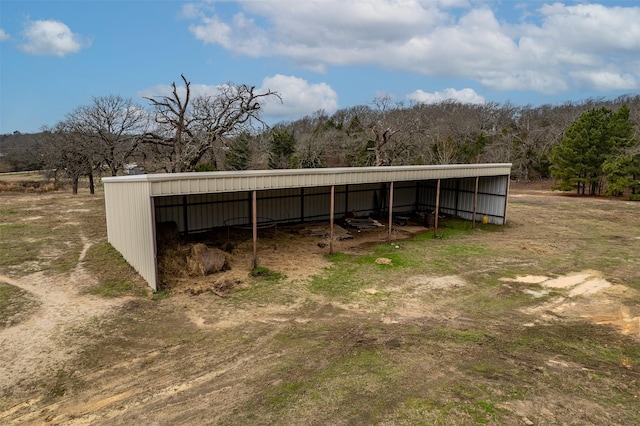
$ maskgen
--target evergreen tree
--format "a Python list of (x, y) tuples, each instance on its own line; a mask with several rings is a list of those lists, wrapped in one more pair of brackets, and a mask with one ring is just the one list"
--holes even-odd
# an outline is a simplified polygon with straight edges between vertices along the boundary
[(603, 171), (607, 180), (607, 188), (606, 193), (609, 195), (621, 196), (627, 189), (631, 189), (632, 199), (635, 199), (634, 195), (640, 194), (640, 153), (633, 155), (626, 155), (617, 157), (613, 157), (607, 160), (603, 165)]
[(228, 170), (246, 170), (250, 164), (252, 152), (250, 145), (250, 137), (247, 133), (243, 133), (234, 139), (230, 146), (225, 158), (225, 165)]
[(295, 140), (294, 133), (285, 128), (281, 128), (272, 130), (272, 139), (270, 144), (269, 167), (271, 169), (285, 169), (290, 167), (292, 158), (295, 151)]
[(578, 194), (584, 195), (587, 189), (590, 195), (595, 195), (599, 190), (602, 182), (603, 174), (602, 166), (606, 160), (619, 154), (623, 148), (630, 145), (633, 139), (633, 129), (632, 124), (629, 120), (629, 109), (624, 106), (614, 113), (605, 107), (590, 110), (584, 113), (569, 126), (562, 141), (552, 149), (551, 156), (552, 165), (550, 169), (552, 176), (561, 182), (553, 188), (565, 191), (576, 189)]

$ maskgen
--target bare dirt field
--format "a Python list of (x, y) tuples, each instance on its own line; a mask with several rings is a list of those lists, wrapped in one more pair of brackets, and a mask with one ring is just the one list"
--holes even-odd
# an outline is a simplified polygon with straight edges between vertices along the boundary
[(438, 237), (417, 224), (395, 227), (392, 244), (386, 244), (386, 229), (351, 231), (352, 239), (335, 242), (336, 254), (329, 256), (322, 225), (281, 229), (260, 239), (258, 251), (263, 273), (251, 275), (251, 240), (236, 240), (230, 253), (231, 270), (196, 278), (180, 269), (189, 243), (183, 241), (166, 262), (165, 289), (153, 294), (107, 243), (102, 194), (73, 196), (65, 191), (45, 193), (0, 193), (0, 424), (86, 425), (91, 424), (365, 424), (398, 425), (430, 424), (583, 425), (640, 425), (640, 204), (609, 198), (579, 198), (524, 185), (512, 189), (506, 226), (481, 225), (472, 231), (470, 223), (444, 218)]

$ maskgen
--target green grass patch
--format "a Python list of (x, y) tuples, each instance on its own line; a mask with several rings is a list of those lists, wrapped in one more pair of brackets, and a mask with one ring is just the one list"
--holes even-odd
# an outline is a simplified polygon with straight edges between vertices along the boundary
[(529, 327), (522, 331), (513, 342), (519, 351), (527, 351), (534, 350), (538, 352), (547, 352), (556, 356), (560, 356), (565, 360), (577, 363), (590, 368), (609, 368), (613, 365), (620, 366), (623, 360), (640, 360), (640, 347), (632, 339), (619, 336), (617, 344), (611, 344), (611, 337), (619, 332), (604, 326), (600, 326), (585, 322), (574, 322), (541, 327)]
[(362, 273), (358, 273), (363, 269), (356, 264), (349, 262), (341, 262), (326, 269), (318, 275), (313, 276), (308, 285), (309, 290), (313, 293), (320, 294), (331, 297), (335, 297), (350, 298), (353, 294), (369, 285), (370, 281)]
[[(312, 277), (308, 284), (308, 289), (313, 293), (334, 297), (350, 298), (353, 294), (370, 284), (370, 282), (367, 277), (370, 273), (365, 273), (362, 262), (359, 257), (343, 253), (338, 252), (325, 257), (333, 263), (333, 264), (320, 273)], [(369, 266), (374, 265), (375, 257), (369, 255)]]
[(432, 339), (450, 344), (457, 343), (481, 343), (487, 341), (492, 336), (489, 331), (481, 329), (471, 330), (463, 330), (441, 327), (432, 331), (430, 335)]
[[(409, 253), (387, 252), (382, 252), (371, 255), (364, 255), (355, 259), (356, 264), (364, 266), (372, 266), (380, 270), (389, 270), (401, 268), (406, 268), (414, 266), (418, 266), (418, 261), (412, 258)], [(379, 258), (388, 259), (391, 263), (377, 262)]]
[(119, 297), (127, 295), (131, 295), (142, 296), (146, 295), (146, 291), (140, 289), (136, 283), (132, 281), (116, 279), (103, 279), (100, 285), (93, 287), (89, 290), (89, 294), (99, 295), (105, 297)]
[(254, 278), (260, 281), (265, 282), (269, 282), (274, 283), (279, 282), (286, 279), (286, 275), (275, 271), (273, 271), (266, 267), (257, 267), (250, 271), (249, 275)]
[(85, 290), (89, 293), (106, 297), (115, 297), (130, 296), (143, 297), (148, 294), (147, 287), (137, 273), (126, 261), (119, 252), (108, 243), (98, 243), (90, 247), (85, 257), (84, 262), (85, 267), (98, 282)]
[(272, 389), (268, 391), (266, 396), (267, 398), (268, 404), (274, 408), (278, 408), (291, 400), (295, 398), (298, 393), (304, 385), (302, 382), (282, 382), (276, 386)]
[(272, 270), (267, 267), (257, 267), (249, 272), (248, 276), (247, 285), (243, 285), (235, 288), (230, 293), (228, 298), (226, 298), (224, 303), (229, 303), (235, 306), (245, 306), (248, 304), (260, 304), (271, 303), (277, 305), (286, 305), (294, 302), (296, 298), (294, 294), (297, 283), (294, 281), (287, 281), (287, 277), (285, 274)]
[(323, 294), (328, 296), (349, 297), (360, 290), (381, 281), (387, 281), (401, 278), (394, 275), (409, 270), (419, 273), (428, 273), (448, 275), (468, 272), (471, 266), (486, 263), (487, 259), (494, 254), (493, 250), (481, 245), (476, 242), (464, 244), (461, 239), (452, 239), (445, 241), (415, 239), (391, 244), (381, 244), (373, 247), (370, 253), (358, 256), (349, 256), (340, 253), (334, 254), (331, 258), (333, 265), (311, 279), (309, 287), (312, 292)]
[(151, 298), (151, 300), (156, 301), (160, 301), (170, 297), (172, 292), (168, 289), (160, 289), (158, 290), (153, 292), (153, 294)]
[(351, 255), (340, 252), (335, 252), (332, 254), (327, 254), (326, 253), (325, 258), (331, 262), (336, 263), (348, 261), (352, 259)]
[(464, 244), (448, 244), (441, 249), (440, 252), (442, 255), (458, 257), (483, 256), (489, 254), (490, 250), (488, 248), (470, 245)]
[(493, 403), (486, 401), (479, 401), (474, 404), (479, 410), (470, 410), (474, 416), (475, 420), (480, 424), (488, 424), (491, 420), (495, 420), (499, 413), (504, 412), (504, 411), (495, 406)]

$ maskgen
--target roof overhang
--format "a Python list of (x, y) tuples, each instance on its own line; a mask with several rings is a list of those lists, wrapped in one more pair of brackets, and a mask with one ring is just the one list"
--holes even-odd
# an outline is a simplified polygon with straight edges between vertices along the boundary
[(150, 186), (150, 196), (202, 194), (220, 192), (229, 192), (324, 186), (359, 184), (382, 182), (418, 181), (441, 179), (510, 175), (511, 163), (489, 163), (487, 164), (464, 164), (446, 165), (332, 168), (231, 171), (193, 173), (149, 174), (102, 178), (107, 183), (148, 182)]

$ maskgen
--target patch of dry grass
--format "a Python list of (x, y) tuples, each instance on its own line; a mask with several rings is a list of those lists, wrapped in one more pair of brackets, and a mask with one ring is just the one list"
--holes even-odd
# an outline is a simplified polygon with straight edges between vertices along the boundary
[[(67, 389), (64, 397), (51, 396), (52, 407), (37, 402), (29, 410), (38, 413), (51, 407), (55, 422), (108, 418), (120, 423), (157, 422), (167, 424), (372, 424), (395, 425), (425, 424), (640, 424), (637, 400), (640, 390), (640, 341), (611, 327), (560, 315), (544, 321), (524, 308), (537, 306), (550, 298), (567, 296), (557, 291), (540, 300), (521, 290), (527, 286), (503, 282), (499, 278), (530, 274), (554, 276), (595, 268), (613, 282), (640, 290), (640, 205), (616, 200), (567, 197), (531, 191), (514, 195), (509, 206), (510, 222), (507, 227), (469, 229), (452, 226), (444, 239), (422, 237), (390, 246), (383, 244), (328, 257), (333, 265), (308, 280), (265, 282), (257, 279), (221, 298), (210, 293), (174, 294), (156, 301), (136, 297), (114, 313), (78, 330), (89, 343), (60, 376), (74, 385), (54, 382), (53, 389)], [(87, 254), (84, 266), (100, 276), (128, 281), (131, 273), (104, 240), (103, 224), (89, 231), (90, 224), (101, 223), (102, 201), (86, 198), (65, 198), (47, 204), (54, 211), (84, 210), (76, 218), (78, 229), (99, 241)], [(26, 209), (18, 203), (0, 210), (0, 223), (16, 223)], [(288, 254), (292, 258), (311, 242), (307, 240)], [(390, 264), (375, 263), (380, 256), (391, 260)], [(282, 247), (273, 253), (287, 256)], [(456, 279), (433, 281), (444, 276)]]
[(28, 293), (7, 283), (0, 281), (0, 329), (15, 325), (25, 320), (31, 316), (37, 308), (38, 302)]
[(93, 244), (87, 252), (83, 262), (84, 267), (96, 278), (96, 283), (85, 290), (89, 293), (109, 297), (136, 296), (143, 297), (149, 294), (149, 289), (146, 283), (140, 277), (137, 273), (126, 261), (118, 251), (113, 248), (110, 244), (105, 242)]

